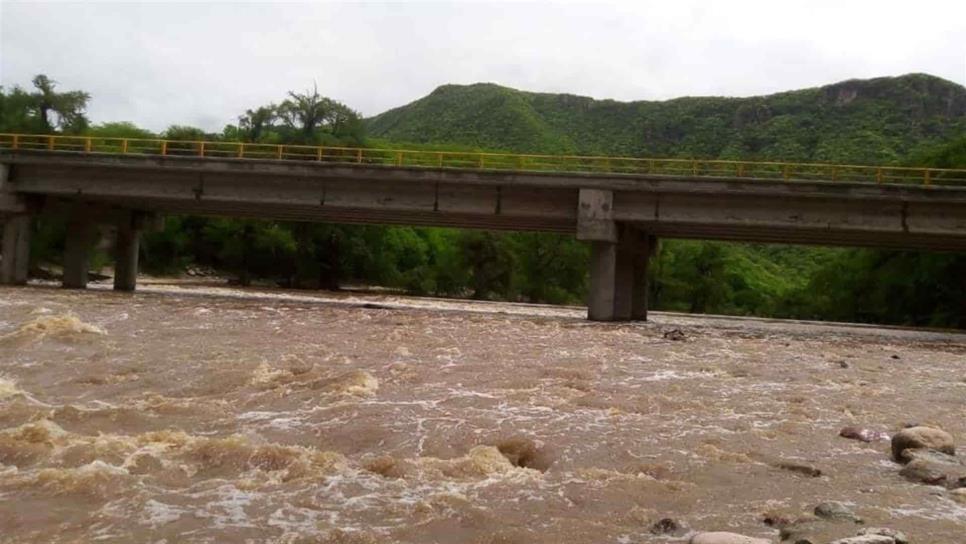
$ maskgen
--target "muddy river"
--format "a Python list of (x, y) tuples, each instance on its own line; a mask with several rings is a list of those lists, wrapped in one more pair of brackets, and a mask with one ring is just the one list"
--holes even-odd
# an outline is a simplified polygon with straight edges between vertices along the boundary
[[(820, 501), (840, 501), (871, 525), (900, 528), (917, 544), (966, 542), (966, 503), (944, 488), (909, 482), (899, 475), (886, 441), (862, 442), (838, 437), (841, 427), (855, 425), (891, 433), (912, 422), (942, 427), (966, 449), (966, 334), (659, 314), (646, 324), (594, 324), (582, 320), (582, 309), (431, 300), (385, 295), (305, 293), (155, 282), (133, 295), (116, 294), (103, 285), (78, 293), (45, 286), (0, 289), (0, 542), (585, 543), (675, 542), (698, 530), (728, 530), (779, 541), (776, 520), (808, 516)], [(664, 533), (654, 525), (667, 517), (682, 529)]]

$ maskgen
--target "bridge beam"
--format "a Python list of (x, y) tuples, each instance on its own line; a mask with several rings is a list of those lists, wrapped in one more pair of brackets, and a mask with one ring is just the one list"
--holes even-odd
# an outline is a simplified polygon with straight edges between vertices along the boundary
[(87, 285), (91, 250), (96, 240), (97, 228), (95, 223), (86, 218), (79, 217), (73, 219), (68, 223), (63, 266), (63, 278), (62, 287), (70, 289), (84, 289)]
[(144, 215), (136, 212), (131, 212), (122, 217), (117, 226), (115, 245), (115, 261), (113, 287), (115, 291), (134, 291), (136, 287), (139, 259), (139, 244), (141, 231), (144, 223)]

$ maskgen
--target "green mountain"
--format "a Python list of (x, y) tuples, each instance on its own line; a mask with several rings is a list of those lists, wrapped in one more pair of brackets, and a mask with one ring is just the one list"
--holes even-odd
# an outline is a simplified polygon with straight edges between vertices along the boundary
[(526, 92), (488, 83), (441, 86), (424, 98), (365, 120), (370, 137), (398, 143), (447, 144), (520, 152), (740, 159), (754, 159), (895, 164), (966, 132), (966, 87), (926, 74), (910, 74), (905, 76), (845, 81), (820, 87), (747, 98), (687, 97), (664, 101), (618, 102), (571, 95)]

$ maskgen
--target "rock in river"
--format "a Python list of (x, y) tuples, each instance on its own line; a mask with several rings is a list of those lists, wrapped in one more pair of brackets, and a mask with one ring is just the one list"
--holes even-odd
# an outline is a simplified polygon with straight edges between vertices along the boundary
[(918, 450), (908, 449), (903, 452), (904, 457), (908, 462), (899, 474), (910, 480), (931, 485), (946, 485), (951, 489), (962, 487), (966, 479), (966, 465), (959, 458), (936, 451), (917, 449)]
[(925, 449), (934, 450), (951, 455), (955, 455), (955, 448), (952, 436), (948, 433), (940, 429), (923, 426), (917, 426), (904, 429), (893, 436), (891, 442), (893, 459), (901, 463), (907, 462), (909, 458), (903, 454), (907, 449)]
[(695, 535), (690, 539), (689, 544), (771, 544), (769, 540), (765, 539), (750, 537), (734, 533), (726, 532), (703, 532)]
[(920, 459), (913, 459), (900, 471), (900, 475), (911, 481), (924, 483), (930, 485), (944, 485), (947, 480), (947, 475), (933, 464), (927, 461)]
[(861, 523), (864, 521), (859, 517), (849, 508), (845, 505), (839, 502), (829, 501), (831, 502), (824, 502), (816, 506), (814, 510), (815, 515), (822, 519), (832, 520), (851, 521), (857, 523)]

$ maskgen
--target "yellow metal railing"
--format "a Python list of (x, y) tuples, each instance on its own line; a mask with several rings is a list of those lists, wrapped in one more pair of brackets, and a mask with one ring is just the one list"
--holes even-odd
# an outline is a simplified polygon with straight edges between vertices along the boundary
[(125, 154), (250, 159), (295, 160), (355, 165), (382, 165), (407, 167), (601, 174), (634, 174), (697, 177), (772, 179), (794, 181), (817, 180), (850, 182), (966, 185), (966, 169), (951, 169), (887, 166), (872, 166), (762, 161), (745, 161), (594, 156), (579, 156), (360, 148), (208, 141), (177, 141), (173, 140), (56, 135), (0, 134), (0, 149), (13, 150), (73, 152), (85, 154)]

